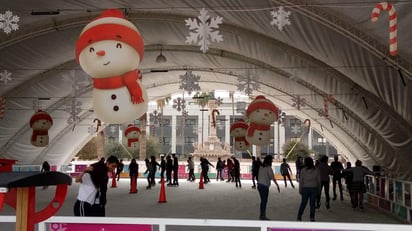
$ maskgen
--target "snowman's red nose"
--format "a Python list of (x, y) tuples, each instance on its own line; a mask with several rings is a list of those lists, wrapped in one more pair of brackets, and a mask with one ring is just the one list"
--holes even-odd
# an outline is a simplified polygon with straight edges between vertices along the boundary
[(105, 55), (105, 51), (103, 50), (101, 50), (95, 53), (99, 56), (104, 56)]

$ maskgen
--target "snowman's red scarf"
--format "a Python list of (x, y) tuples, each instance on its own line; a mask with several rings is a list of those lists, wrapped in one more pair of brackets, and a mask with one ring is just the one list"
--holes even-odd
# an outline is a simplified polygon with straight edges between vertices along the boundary
[(144, 100), (142, 94), (142, 90), (140, 86), (137, 82), (137, 80), (142, 78), (141, 74), (139, 70), (133, 70), (123, 74), (123, 75), (104, 78), (93, 78), (94, 86), (97, 89), (115, 89), (120, 88), (126, 86), (130, 94), (131, 98), (131, 102), (134, 104), (139, 104), (143, 102), (144, 102)]
[(244, 138), (246, 137), (241, 136), (243, 137), (235, 137), (235, 141), (244, 141), (246, 145), (249, 145), (248, 141)]
[(48, 130), (33, 130), (32, 136), (31, 137), (31, 141), (36, 141), (38, 135), (39, 136), (44, 136), (48, 135)]
[(251, 122), (249, 125), (249, 127), (247, 131), (247, 136), (252, 137), (255, 130), (262, 130), (267, 131), (265, 130), (270, 130), (270, 125), (262, 125)]
[(139, 141), (138, 138), (131, 138), (133, 139), (128, 139), (128, 147), (130, 147), (133, 142), (138, 142)]

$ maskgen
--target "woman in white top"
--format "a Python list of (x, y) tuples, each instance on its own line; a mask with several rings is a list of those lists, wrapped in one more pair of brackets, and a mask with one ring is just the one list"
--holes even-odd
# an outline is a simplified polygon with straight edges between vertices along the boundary
[(258, 180), (257, 188), (261, 199), (260, 206), (260, 220), (269, 220), (266, 216), (266, 208), (268, 200), (269, 191), (269, 187), (271, 184), (272, 179), (273, 181), (277, 187), (278, 192), (280, 192), (280, 189), (278, 184), (274, 176), (274, 173), (272, 167), (272, 163), (273, 157), (269, 155), (267, 155), (259, 169), (258, 176), (257, 180)]
[[(102, 161), (97, 162), (86, 168), (85, 171), (80, 174), (76, 177), (75, 181), (80, 184), (77, 199), (75, 203), (73, 208), (75, 216), (105, 216), (106, 192), (107, 191), (108, 175), (107, 176), (108, 171), (113, 172), (116, 168), (119, 162), (118, 158), (114, 156), (110, 156), (105, 163)], [(92, 207), (94, 203), (96, 206)]]

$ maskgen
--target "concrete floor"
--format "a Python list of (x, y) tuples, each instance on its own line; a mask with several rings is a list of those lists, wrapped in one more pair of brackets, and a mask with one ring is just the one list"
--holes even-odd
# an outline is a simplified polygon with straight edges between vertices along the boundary
[[(187, 218), (210, 219), (224, 219), (257, 220), (259, 215), (259, 206), (260, 200), (257, 190), (251, 188), (251, 180), (242, 180), (242, 188), (236, 188), (234, 183), (216, 182), (213, 178), (210, 183), (204, 185), (204, 189), (199, 189), (199, 182), (191, 182), (181, 179), (179, 187), (166, 187), (166, 203), (159, 203), (160, 183), (150, 189), (146, 189), (147, 182), (143, 179), (138, 179), (138, 194), (129, 194), (129, 179), (121, 179), (117, 184), (117, 188), (111, 188), (111, 181), (109, 182), (108, 197), (106, 212), (107, 217), (134, 217), (157, 218)], [(324, 198), (322, 198), (322, 207), (316, 211), (316, 222), (325, 222), (368, 223), (403, 224), (400, 220), (366, 205), (364, 211), (352, 210), (347, 193), (344, 200), (331, 201), (331, 209), (327, 210), (324, 205)], [(299, 188), (285, 187), (282, 181), (278, 181), (282, 192), (277, 192), (273, 183), (270, 189), (267, 215), (271, 220), (280, 221), (296, 221), (296, 216), (300, 201)], [(69, 188), (67, 197), (61, 209), (57, 212), (56, 216), (73, 216), (72, 208), (77, 196), (78, 184), (74, 182)], [(39, 187), (36, 191), (36, 206), (38, 210), (44, 208), (54, 195), (55, 187), (51, 186), (44, 190)], [(14, 215), (15, 211), (6, 205), (0, 215)], [(303, 216), (304, 221), (309, 221), (309, 204)], [(191, 227), (190, 229), (176, 228), (176, 230), (203, 230)], [(3, 226), (2, 230), (14, 230), (14, 228)], [(233, 230), (220, 228), (215, 230)], [(238, 228), (234, 230), (244, 230)]]

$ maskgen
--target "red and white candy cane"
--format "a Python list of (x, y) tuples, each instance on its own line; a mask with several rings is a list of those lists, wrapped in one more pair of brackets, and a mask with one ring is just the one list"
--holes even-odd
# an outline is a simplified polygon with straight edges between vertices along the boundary
[(6, 109), (6, 97), (2, 96), (0, 98), (0, 119), (3, 119), (4, 117), (4, 116)]
[(333, 95), (326, 94), (325, 96), (324, 94), (324, 116), (327, 117), (328, 117), (328, 102), (334, 103), (332, 102), (334, 102), (334, 98)]
[(378, 19), (379, 15), (382, 10), (384, 10), (388, 11), (389, 17), (389, 45), (390, 55), (395, 56), (396, 56), (398, 52), (397, 43), (397, 14), (395, 9), (393, 5), (389, 2), (381, 2), (376, 5), (372, 12), (371, 19), (372, 22), (376, 22)]
[(96, 132), (98, 132), (98, 131), (101, 126), (101, 120), (97, 118), (95, 118), (93, 122), (94, 123), (96, 123), (97, 121)]
[(215, 108), (212, 112), (212, 126), (215, 127), (216, 127), (216, 115), (214, 114), (220, 115), (220, 112), (216, 109)]

